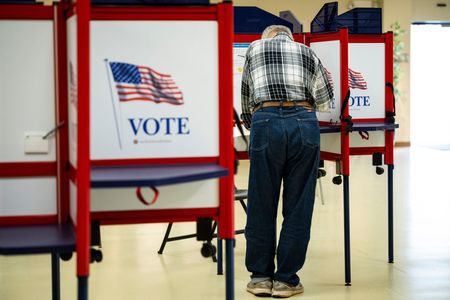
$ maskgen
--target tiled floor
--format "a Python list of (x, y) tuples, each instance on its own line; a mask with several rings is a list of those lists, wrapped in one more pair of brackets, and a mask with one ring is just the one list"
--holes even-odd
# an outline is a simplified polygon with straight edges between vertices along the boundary
[[(450, 151), (446, 151), (423, 148), (401, 148), (396, 150), (395, 181), (395, 264), (387, 264), (387, 174), (377, 176), (371, 164), (371, 157), (352, 157), (351, 162), (350, 190), (351, 218), (352, 286), (344, 287), (342, 187), (331, 184), (334, 168), (334, 164), (325, 164), (328, 174), (322, 181), (325, 205), (317, 198), (313, 221), (312, 236), (306, 264), (300, 275), (305, 287), (305, 294), (293, 299), (405, 299), (450, 299), (450, 201), (448, 171), (450, 164)], [(225, 299), (225, 277), (216, 275), (216, 264), (200, 255), (201, 244), (193, 239), (174, 242), (168, 244), (163, 255), (156, 254), (165, 230), (166, 224), (151, 224), (102, 227), (103, 248), (104, 260), (101, 264), (92, 264), (89, 289), (90, 299)], [(50, 270), (50, 256), (30, 256), (0, 257), (0, 300), (51, 299)], [(249, 275), (244, 267), (245, 241), (241, 234), (236, 237), (235, 260), (235, 299), (258, 299), (244, 291)], [(62, 262), (61, 286), (63, 299), (76, 299), (76, 284), (74, 258), (69, 262)], [(177, 223), (173, 229), (173, 234), (185, 234), (194, 232), (194, 223)], [(243, 162), (236, 182), (239, 187), (246, 187), (248, 164)], [(236, 202), (236, 228), (242, 228), (245, 222), (245, 214)]]

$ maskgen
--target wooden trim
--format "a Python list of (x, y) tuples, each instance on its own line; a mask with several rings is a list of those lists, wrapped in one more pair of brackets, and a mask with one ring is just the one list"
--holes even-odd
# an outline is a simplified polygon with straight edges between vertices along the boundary
[(409, 141), (405, 141), (403, 142), (395, 142), (395, 145), (393, 146), (398, 147), (409, 147), (411, 146), (411, 142)]

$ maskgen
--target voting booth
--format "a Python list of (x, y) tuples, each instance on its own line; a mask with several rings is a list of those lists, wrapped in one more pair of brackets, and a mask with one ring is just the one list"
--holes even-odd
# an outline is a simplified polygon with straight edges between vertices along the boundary
[(78, 276), (83, 279), (81, 293), (87, 288), (89, 232), (84, 229), (79, 233), (78, 227), (92, 220), (105, 224), (190, 221), (206, 218), (216, 219), (220, 223), (219, 236), (226, 241), (226, 263), (227, 299), (233, 299), (233, 178), (232, 111), (232, 71), (231, 67), (232, 49), (232, 4), (228, 3), (206, 6), (154, 6), (130, 7), (90, 5), (79, 1), (70, 11), (67, 18), (67, 60), (69, 100), (69, 147), (71, 171), (70, 196), (70, 217), (77, 227), (77, 252), (83, 254), (77, 258)]
[(67, 112), (62, 100), (66, 98), (64, 87), (58, 88), (58, 79), (61, 75), (63, 57), (56, 54), (63, 43), (58, 26), (62, 21), (61, 6), (44, 6), (33, 1), (8, 1), (15, 4), (0, 4), (0, 138), (0, 255), (51, 254), (53, 299), (59, 299), (59, 265), (60, 257), (70, 257), (76, 246), (74, 227), (68, 222), (68, 178), (64, 162), (67, 161), (67, 128), (64, 122)]
[(162, 222), (196, 221), (203, 234), (214, 219), (220, 224), (218, 234), (226, 243), (226, 299), (234, 299), (233, 241), (234, 237), (234, 161), (232, 127), (232, 4), (226, 2), (211, 6), (207, 1), (90, 1), (80, 0), (47, 6), (32, 4), (0, 5), (0, 40), (5, 47), (1, 47), (1, 122), (2, 152), (0, 164), (0, 254), (52, 253), (53, 297), (59, 299), (59, 258), (70, 259), (72, 251), (76, 251), (76, 274), (78, 278), (78, 299), (88, 299), (89, 263), (100, 260), (93, 248), (99, 225)]
[[(350, 246), (350, 218), (349, 209), (350, 199), (349, 195), (350, 155), (372, 155), (377, 174), (385, 172), (381, 165), (387, 165), (388, 173), (388, 221), (389, 232), (388, 261), (393, 263), (393, 157), (394, 131), (398, 126), (395, 122), (395, 114), (393, 94), (393, 36), (391, 32), (381, 34), (381, 10), (366, 8), (355, 9), (338, 16), (337, 2), (325, 4), (311, 23), (311, 33), (294, 34), (295, 40), (311, 47), (320, 59), (325, 69), (329, 81), (334, 91), (334, 95), (329, 112), (317, 112), (321, 135), (321, 159), (333, 162), (336, 166), (336, 175), (333, 179), (333, 183), (343, 185), (345, 254), (345, 284), (351, 285)], [(240, 111), (240, 83), (246, 50), (251, 42), (260, 38), (260, 34), (251, 35), (235, 33), (234, 50), (234, 103), (236, 110)], [(241, 159), (247, 159), (246, 149), (247, 145), (237, 129), (235, 129), (235, 144)], [(319, 170), (319, 178), (325, 175), (325, 170)]]

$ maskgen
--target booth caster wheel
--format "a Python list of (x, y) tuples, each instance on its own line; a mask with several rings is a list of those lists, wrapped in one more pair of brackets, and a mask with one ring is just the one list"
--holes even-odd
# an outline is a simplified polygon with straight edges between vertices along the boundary
[(342, 178), (339, 174), (338, 176), (333, 177), (332, 182), (336, 185), (340, 185), (342, 182)]
[(322, 169), (318, 169), (318, 174), (317, 178), (325, 177), (326, 175), (326, 170)]
[(69, 261), (72, 258), (73, 254), (72, 252), (68, 252), (64, 253), (59, 253), (59, 255), (61, 259), (61, 260), (65, 261)]
[(102, 261), (103, 257), (102, 251), (91, 248), (90, 263), (96, 262), (98, 263)]
[(378, 175), (382, 175), (384, 172), (384, 168), (377, 166), (376, 169), (376, 174)]
[(201, 249), (201, 253), (203, 257), (207, 258), (208, 257), (214, 257), (216, 253), (216, 247), (210, 243), (206, 242), (207, 243), (204, 243)]

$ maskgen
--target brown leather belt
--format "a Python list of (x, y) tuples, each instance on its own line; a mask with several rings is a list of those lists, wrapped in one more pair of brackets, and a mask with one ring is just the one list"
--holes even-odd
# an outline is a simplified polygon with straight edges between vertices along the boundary
[(263, 101), (258, 104), (258, 105), (254, 107), (253, 112), (255, 112), (261, 108), (270, 107), (288, 107), (301, 106), (309, 109), (313, 109), (312, 105), (309, 102), (305, 101)]

